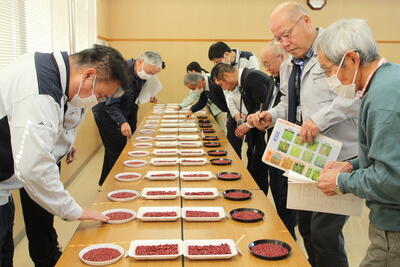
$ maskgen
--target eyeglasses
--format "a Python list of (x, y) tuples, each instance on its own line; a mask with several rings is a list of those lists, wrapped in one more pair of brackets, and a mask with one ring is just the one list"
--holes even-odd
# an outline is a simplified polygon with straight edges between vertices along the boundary
[(273, 40), (273, 42), (277, 43), (281, 43), (285, 38), (286, 40), (290, 39), (295, 26), (303, 19), (303, 16), (299, 18), (299, 19), (291, 28), (284, 32), (282, 34), (280, 37), (275, 37)]
[(263, 66), (267, 68), (271, 66), (279, 56), (279, 55), (275, 57), (271, 62), (267, 63), (263, 62)]

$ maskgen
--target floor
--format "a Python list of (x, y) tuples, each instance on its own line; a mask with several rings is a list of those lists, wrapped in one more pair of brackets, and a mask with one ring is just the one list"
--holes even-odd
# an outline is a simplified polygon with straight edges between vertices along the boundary
[[(101, 164), (103, 157), (104, 150), (100, 149), (82, 170), (71, 184), (67, 188), (71, 195), (83, 206), (88, 206), (97, 194), (98, 190), (97, 182), (101, 171)], [(368, 219), (368, 209), (365, 208), (361, 217), (351, 217), (346, 224), (344, 228), (344, 234), (346, 242), (346, 249), (349, 261), (351, 267), (358, 266), (362, 259), (369, 244), (369, 241), (367, 236), (369, 220)], [(80, 222), (66, 222), (56, 217), (55, 222), (55, 227), (57, 230), (59, 237), (59, 243), (63, 248), (67, 244)], [(28, 247), (27, 239), (25, 238), (15, 247), (14, 262), (14, 267), (33, 267), (34, 265), (30, 259), (28, 253)], [(301, 248), (304, 250), (303, 243), (300, 235), (297, 231), (298, 242)], [(269, 198), (272, 204), (273, 202), (271, 197), (269, 194)], [(245, 162), (247, 160), (243, 157)]]

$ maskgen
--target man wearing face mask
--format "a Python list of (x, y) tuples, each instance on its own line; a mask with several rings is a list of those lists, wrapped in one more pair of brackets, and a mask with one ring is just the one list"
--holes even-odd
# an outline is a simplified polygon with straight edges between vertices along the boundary
[[(299, 4), (295, 2), (285, 2), (274, 9), (270, 17), (270, 28), (277, 41), (292, 56), (282, 63), (280, 70), (280, 89), (284, 95), (278, 105), (270, 110), (255, 114), (251, 119), (255, 126), (261, 129), (269, 128), (279, 117), (301, 125), (300, 135), (302, 142), (312, 143), (314, 139), (320, 132), (342, 143), (342, 147), (338, 160), (345, 160), (353, 158), (357, 155), (357, 130), (356, 126), (359, 101), (342, 97), (329, 88), (317, 59), (315, 48), (316, 37), (324, 31), (314, 26), (305, 9)], [(344, 247), (344, 241), (342, 229), (348, 218), (347, 216), (326, 213), (307, 211), (298, 211), (298, 222), (299, 230), (303, 238), (309, 261), (313, 267), (348, 267), (347, 256)]]
[[(398, 140), (400, 129), (400, 92), (399, 88), (400, 80), (400, 65), (388, 62), (379, 56), (377, 45), (367, 24), (359, 19), (338, 20), (324, 31), (317, 40), (318, 61), (330, 81), (335, 92), (346, 98), (361, 98), (361, 106), (358, 123), (359, 149), (358, 157), (350, 161), (342, 162), (331, 162), (324, 168), (318, 181), (318, 187), (329, 196), (339, 194), (351, 193), (365, 199), (370, 211), (369, 237), (371, 244), (360, 266), (365, 267), (394, 267), (400, 266), (400, 171), (399, 163), (400, 155), (400, 144)], [(332, 43), (338, 44), (332, 47)]]
[(199, 90), (201, 91), (199, 99), (194, 105), (192, 105), (186, 115), (189, 119), (192, 115), (192, 114), (200, 110), (207, 105), (222, 131), (226, 134), (226, 120), (228, 109), (223, 92), (221, 87), (216, 84), (212, 81), (211, 77), (204, 77), (204, 75), (197, 73), (193, 72), (185, 75), (184, 79), (184, 83), (189, 89), (194, 90)]
[[(244, 68), (253, 69), (259, 69), (259, 63), (256, 57), (250, 52), (246, 51), (242, 51), (238, 49), (231, 49), (226, 43), (222, 42), (217, 42), (210, 46), (208, 53), (209, 60), (215, 64), (220, 63), (224, 63), (232, 66), (239, 70)], [(224, 93), (228, 107), (230, 112), (227, 118), (227, 138), (230, 143), (240, 158), (241, 156), (241, 151), (243, 140), (235, 134), (237, 126), (243, 122), (245, 114), (240, 114), (239, 107), (236, 103), (240, 96), (238, 89), (230, 91), (224, 90)]]
[[(151, 85), (150, 81), (153, 79), (159, 79), (155, 76), (163, 69), (164, 65), (160, 55), (156, 52), (146, 51), (137, 59), (132, 59), (127, 61), (127, 67), (130, 80), (130, 84), (129, 89), (125, 94), (118, 98), (109, 99), (104, 102), (97, 105), (92, 109), (95, 119), (104, 147), (105, 151), (101, 176), (99, 180), (99, 185), (102, 185), (126, 144), (127, 140), (136, 129), (137, 116), (139, 105), (138, 98), (147, 90), (151, 90), (145, 86)], [(150, 102), (156, 102), (155, 96), (151, 96)]]
[[(187, 96), (179, 103), (178, 107), (174, 109), (178, 111), (198, 101), (201, 93), (202, 93), (202, 89), (195, 89), (197, 88), (191, 89), (189, 87), (189, 92)], [(194, 62), (189, 63), (186, 68), (186, 73), (192, 73), (190, 72), (198, 73), (204, 76), (205, 77), (209, 77), (208, 71), (202, 68), (198, 62), (192, 61)]]
[(76, 129), (86, 109), (96, 104), (99, 99), (120, 96), (123, 92), (119, 87), (126, 88), (128, 81), (125, 62), (119, 52), (110, 47), (96, 46), (68, 56), (66, 52), (44, 53), (30, 53), (22, 56), (0, 72), (0, 143), (0, 157), (2, 161), (0, 168), (0, 266), (12, 266), (13, 248), (12, 230), (14, 211), (14, 205), (9, 190), (21, 188), (21, 200), (29, 243), (30, 255), (36, 266), (54, 266), (60, 254), (56, 235), (53, 225), (53, 214), (67, 220), (87, 220), (108, 221), (107, 217), (98, 212), (80, 207), (64, 188), (60, 178), (58, 164), (61, 158), (69, 153), (75, 138)]

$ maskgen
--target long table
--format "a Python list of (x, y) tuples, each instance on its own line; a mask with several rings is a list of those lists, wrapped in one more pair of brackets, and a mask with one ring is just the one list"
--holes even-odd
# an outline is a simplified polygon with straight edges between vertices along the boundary
[[(217, 135), (222, 146), (218, 149), (228, 150), (227, 157), (233, 160), (231, 166), (217, 166), (209, 164), (205, 166), (178, 166), (167, 167), (153, 166), (149, 164), (141, 168), (130, 168), (124, 167), (123, 162), (129, 158), (128, 152), (134, 150), (146, 150), (150, 152), (157, 147), (146, 149), (137, 149), (132, 145), (137, 142), (135, 138), (143, 135), (138, 132), (146, 123), (148, 116), (138, 125), (138, 129), (130, 139), (90, 207), (95, 210), (102, 211), (114, 208), (128, 208), (136, 211), (143, 206), (176, 206), (181, 207), (216, 206), (223, 207), (226, 212), (236, 208), (257, 208), (265, 213), (264, 220), (254, 223), (242, 223), (226, 218), (218, 222), (187, 222), (182, 219), (171, 222), (143, 222), (137, 219), (128, 223), (116, 225), (90, 221), (81, 222), (78, 228), (69, 242), (57, 264), (58, 267), (81, 266), (87, 266), (78, 257), (79, 251), (89, 245), (100, 243), (112, 243), (120, 245), (127, 251), (132, 240), (157, 239), (179, 239), (183, 240), (196, 239), (229, 239), (238, 240), (242, 235), (246, 235), (238, 245), (243, 254), (228, 260), (190, 260), (182, 256), (172, 260), (158, 260), (141, 261), (126, 257), (110, 266), (186, 266), (216, 266), (220, 264), (228, 264), (232, 266), (282, 266), (289, 267), (310, 266), (304, 255), (280, 219), (275, 210), (267, 198), (257, 185), (218, 127), (212, 116), (208, 115), (216, 132), (208, 135)], [(146, 187), (177, 187), (181, 188), (202, 187), (214, 187), (221, 191), (228, 189), (243, 189), (250, 190), (253, 195), (251, 199), (244, 201), (232, 201), (219, 197), (213, 200), (186, 200), (179, 198), (172, 200), (147, 200), (139, 198), (129, 202), (112, 202), (107, 197), (108, 192), (119, 189), (131, 189), (139, 191)], [(148, 170), (177, 171), (194, 170), (208, 170), (215, 174), (222, 171), (235, 171), (242, 174), (242, 179), (234, 181), (225, 181), (214, 179), (206, 181), (185, 181), (178, 179), (171, 181), (152, 181), (142, 178), (136, 181), (128, 182), (117, 181), (114, 177), (119, 172), (139, 172), (144, 176)], [(277, 261), (266, 261), (253, 256), (247, 247), (249, 243), (259, 239), (277, 239), (288, 243), (292, 248), (291, 254), (287, 258)], [(157, 131), (153, 134), (145, 134), (154, 137), (158, 134), (164, 134)], [(154, 156), (150, 155), (139, 159), (149, 160)], [(203, 148), (207, 151), (216, 148)], [(208, 160), (215, 157), (205, 156)], [(147, 115), (160, 115), (151, 113)]]

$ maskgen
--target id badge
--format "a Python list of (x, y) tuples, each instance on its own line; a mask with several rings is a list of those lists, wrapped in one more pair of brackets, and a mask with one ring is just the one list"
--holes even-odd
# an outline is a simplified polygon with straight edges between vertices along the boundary
[(296, 123), (297, 121), (300, 125), (302, 121), (302, 114), (301, 107), (299, 106), (297, 106), (296, 113)]

